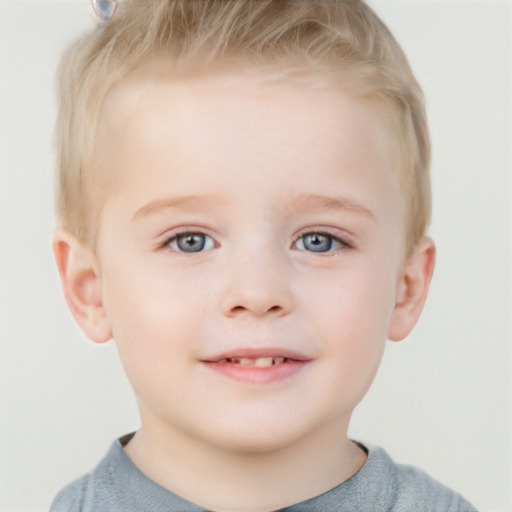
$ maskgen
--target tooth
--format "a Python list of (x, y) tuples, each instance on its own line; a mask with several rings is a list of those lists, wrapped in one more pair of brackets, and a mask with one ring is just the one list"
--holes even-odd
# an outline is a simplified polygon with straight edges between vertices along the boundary
[(283, 363), (285, 358), (283, 357), (277, 357), (275, 358), (274, 359), (274, 364), (277, 365)]
[(262, 368), (266, 368), (272, 366), (273, 361), (273, 357), (264, 357), (256, 359), (255, 363), (255, 366)]
[(239, 365), (245, 366), (249, 366), (253, 364), (254, 364), (254, 360), (249, 358), (241, 358), (237, 361)]

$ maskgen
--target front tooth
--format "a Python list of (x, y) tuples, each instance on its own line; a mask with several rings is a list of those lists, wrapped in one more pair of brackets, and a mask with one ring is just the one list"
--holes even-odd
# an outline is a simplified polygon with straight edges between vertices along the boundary
[(275, 358), (274, 359), (274, 364), (277, 365), (283, 363), (285, 358), (283, 357), (277, 357)]
[(273, 362), (273, 357), (264, 357), (256, 359), (255, 363), (255, 366), (262, 368), (266, 368), (272, 366)]
[(238, 362), (238, 364), (242, 365), (243, 366), (249, 366), (253, 364), (254, 362), (254, 360), (249, 358), (240, 358)]

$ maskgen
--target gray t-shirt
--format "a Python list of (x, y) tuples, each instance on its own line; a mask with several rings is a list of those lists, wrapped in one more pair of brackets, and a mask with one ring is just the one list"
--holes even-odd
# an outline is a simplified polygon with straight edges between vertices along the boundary
[[(475, 512), (475, 508), (459, 495), (431, 478), (424, 472), (411, 466), (395, 464), (382, 448), (371, 448), (365, 465), (353, 476), (333, 489), (319, 496), (283, 509), (283, 512), (459, 512)], [(130, 438), (126, 437), (114, 442), (105, 457), (92, 472), (67, 486), (57, 496), (49, 512), (199, 512), (205, 510), (181, 498), (160, 486), (146, 476), (132, 463), (123, 450), (122, 443)]]

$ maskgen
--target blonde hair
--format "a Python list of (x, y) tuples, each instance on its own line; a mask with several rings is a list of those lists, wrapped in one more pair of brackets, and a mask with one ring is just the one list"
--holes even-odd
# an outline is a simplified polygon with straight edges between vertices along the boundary
[(406, 197), (409, 219), (407, 246), (409, 252), (424, 234), (430, 221), (431, 203), (429, 170), (430, 162), (430, 146), (422, 91), (414, 77), (403, 51), (385, 25), (363, 0), (124, 0), (113, 20), (99, 24), (95, 30), (81, 38), (65, 52), (59, 70), (59, 113), (56, 131), (58, 167), (56, 206), (58, 222), (85, 243), (92, 243), (100, 216), (102, 182), (88, 169), (87, 160), (95, 144), (96, 125), (103, 100), (111, 88), (129, 74), (151, 61), (165, 59), (177, 66), (187, 61), (207, 67), (226, 59), (243, 58), (245, 62), (283, 64), (300, 61), (305, 67), (317, 65), (331, 72), (343, 71), (353, 85), (352, 89), (361, 96), (375, 99), (384, 114), (388, 130), (396, 140), (401, 169), (400, 179)]

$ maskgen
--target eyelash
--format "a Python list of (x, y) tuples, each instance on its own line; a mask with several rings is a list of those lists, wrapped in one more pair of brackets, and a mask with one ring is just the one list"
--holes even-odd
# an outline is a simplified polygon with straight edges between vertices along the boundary
[[(353, 245), (348, 241), (337, 236), (330, 232), (318, 230), (310, 230), (302, 233), (293, 241), (292, 246), (295, 250), (317, 254), (328, 255), (332, 255), (344, 250), (353, 248)], [(207, 251), (216, 247), (216, 243), (214, 239), (200, 230), (187, 229), (173, 234), (165, 239), (160, 248), (183, 254), (195, 254)], [(304, 239), (308, 236), (316, 236), (329, 238), (330, 244), (326, 251), (319, 251), (309, 250), (305, 248), (301, 249), (296, 249), (295, 245), (301, 241), (304, 248)], [(173, 243), (179, 243), (178, 238), (186, 236), (199, 236), (204, 237), (203, 244), (198, 251), (186, 251), (176, 247), (172, 247)], [(339, 246), (332, 250), (333, 243)], [(205, 250), (205, 245), (210, 246)]]

